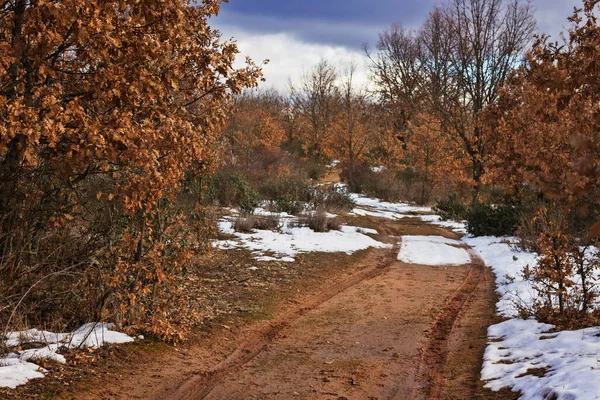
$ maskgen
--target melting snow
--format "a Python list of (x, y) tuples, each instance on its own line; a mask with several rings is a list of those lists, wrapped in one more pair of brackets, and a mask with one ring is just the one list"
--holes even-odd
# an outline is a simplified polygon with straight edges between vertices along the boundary
[[(491, 340), (485, 352), (482, 375), (486, 387), (496, 391), (506, 387), (521, 393), (521, 399), (540, 400), (553, 398), (561, 400), (586, 399), (600, 399), (600, 327), (552, 333), (553, 325), (543, 324), (533, 319), (525, 320), (517, 318), (517, 305), (531, 306), (537, 294), (530, 281), (525, 280), (522, 274), (523, 267), (528, 264), (533, 265), (537, 259), (537, 255), (515, 249), (511, 244), (515, 238), (479, 237), (477, 238), (464, 238), (463, 241), (473, 247), (493, 270), (496, 276), (497, 291), (502, 297), (497, 304), (498, 314), (511, 319), (488, 328), (488, 336)], [(526, 374), (532, 370), (540, 371), (542, 376), (535, 374)]]
[(366, 197), (362, 195), (356, 194), (350, 194), (351, 197), (356, 204), (357, 205), (363, 207), (370, 207), (378, 211), (386, 211), (393, 212), (401, 214), (409, 213), (422, 212), (431, 212), (431, 208), (425, 207), (414, 206), (407, 203), (394, 203), (386, 202), (376, 199)]
[[(480, 237), (463, 237), (462, 241), (472, 247), (495, 273), (498, 293), (501, 297), (497, 305), (498, 313), (509, 320), (488, 328), (489, 342), (484, 357), (482, 376), (486, 387), (496, 391), (507, 387), (521, 394), (521, 399), (542, 400), (553, 398), (559, 400), (600, 399), (600, 327), (553, 333), (554, 326), (532, 320), (517, 319), (519, 306), (531, 306), (536, 294), (533, 285), (522, 276), (524, 266), (536, 264), (538, 255), (518, 250), (513, 244), (516, 238)], [(449, 228), (457, 232), (466, 234), (465, 224), (461, 222), (445, 221), (434, 215), (408, 215), (408, 213), (431, 211), (401, 203), (397, 204), (383, 202), (354, 195), (358, 208), (352, 211), (357, 215), (365, 215), (393, 219), (416, 217), (436, 225)], [(430, 263), (436, 265), (451, 258), (444, 256), (444, 260), (433, 261), (437, 254), (451, 250), (461, 250), (450, 246), (450, 241), (430, 237), (425, 240), (403, 237), (403, 245), (398, 258), (424, 264)], [(532, 370), (541, 372), (534, 375)]]
[[(520, 391), (523, 399), (600, 399), (600, 387), (598, 383), (600, 378), (600, 327), (591, 328), (574, 331), (564, 331), (557, 333), (547, 333), (555, 327), (532, 320), (511, 319), (488, 328), (488, 336), (499, 341), (489, 343), (484, 356), (482, 379), (489, 382), (485, 386), (493, 390), (499, 390), (504, 387), (511, 387), (513, 391)], [(527, 375), (530, 370), (544, 371), (543, 376)]]
[[(397, 220), (405, 218), (418, 218), (425, 222), (444, 227), (449, 228), (459, 233), (467, 234), (465, 223), (452, 221), (442, 221), (440, 216), (431, 214), (432, 208), (416, 206), (406, 203), (393, 203), (381, 201), (377, 199), (370, 198), (357, 194), (350, 194), (357, 206), (351, 212), (351, 214), (361, 216), (369, 216)], [(420, 214), (422, 213), (430, 213), (428, 214)]]
[(107, 343), (121, 343), (132, 342), (134, 339), (122, 333), (112, 330), (112, 324), (98, 323), (88, 323), (71, 333), (55, 333), (34, 329), (16, 332), (9, 332), (6, 336), (5, 345), (10, 348), (14, 348), (24, 343), (38, 342), (46, 345), (45, 347), (13, 352), (4, 357), (0, 357), (0, 387), (14, 388), (25, 383), (29, 380), (37, 378), (43, 378), (46, 370), (33, 363), (34, 360), (47, 359), (62, 363), (66, 362), (65, 357), (57, 352), (62, 348), (73, 349), (88, 347), (97, 349)]
[(400, 250), (398, 256), (398, 260), (406, 263), (426, 265), (460, 265), (470, 263), (470, 257), (467, 251), (463, 248), (453, 247), (463, 245), (460, 241), (449, 239), (439, 236), (402, 236), (402, 241)]
[(342, 226), (340, 231), (334, 230), (327, 232), (315, 232), (307, 227), (290, 227), (290, 220), (284, 220), (280, 231), (262, 230), (256, 230), (251, 233), (240, 233), (234, 231), (232, 221), (226, 219), (219, 221), (219, 228), (222, 232), (236, 236), (237, 240), (216, 241), (213, 245), (221, 249), (244, 248), (257, 253), (257, 261), (274, 261), (293, 262), (295, 256), (301, 253), (312, 252), (343, 252), (349, 254), (368, 248), (391, 248), (391, 245), (382, 243), (364, 234), (366, 233), (377, 234), (376, 230), (351, 226)]

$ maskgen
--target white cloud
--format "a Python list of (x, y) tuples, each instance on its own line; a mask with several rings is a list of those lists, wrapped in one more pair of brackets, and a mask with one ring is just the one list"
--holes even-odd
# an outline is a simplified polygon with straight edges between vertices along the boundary
[[(355, 26), (337, 22), (290, 20), (281, 20), (263, 16), (257, 17), (233, 15), (228, 19), (215, 19), (215, 25), (223, 34), (224, 39), (232, 37), (237, 41), (241, 53), (238, 57), (238, 65), (242, 66), (246, 55), (259, 64), (267, 58), (271, 62), (262, 68), (266, 79), (265, 87), (273, 87), (282, 92), (287, 92), (289, 88), (288, 81), (298, 82), (304, 72), (316, 66), (324, 58), (340, 69), (353, 61), (357, 64), (356, 83), (362, 85), (368, 85), (367, 59), (359, 49), (359, 37), (366, 41), (373, 40), (379, 29), (374, 25)], [(553, 41), (559, 39), (559, 33), (569, 26), (567, 19), (572, 13), (573, 6), (581, 4), (581, 0), (533, 0), (539, 32), (552, 34)], [(356, 42), (356, 48), (335, 44), (343, 43), (346, 36), (350, 42)], [(319, 43), (319, 38), (328, 39), (331, 43)], [(391, 15), (390, 22), (395, 19)]]
[(262, 86), (273, 87), (283, 92), (289, 91), (288, 81), (297, 82), (301, 79), (303, 73), (315, 67), (323, 58), (341, 70), (351, 62), (355, 62), (357, 69), (355, 77), (356, 85), (366, 85), (368, 81), (366, 57), (359, 51), (350, 50), (342, 46), (338, 46), (304, 42), (287, 33), (252, 33), (232, 28), (220, 27), (224, 38), (233, 37), (237, 42), (241, 54), (237, 57), (240, 66), (247, 55), (258, 64), (267, 58), (271, 61), (262, 68), (267, 82)]

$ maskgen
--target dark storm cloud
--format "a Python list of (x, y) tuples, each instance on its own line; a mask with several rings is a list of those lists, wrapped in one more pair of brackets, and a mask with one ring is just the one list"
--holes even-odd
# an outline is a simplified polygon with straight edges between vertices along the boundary
[[(406, 26), (415, 28), (421, 25), (435, 4), (441, 4), (440, 0), (338, 0), (232, 0), (222, 5), (221, 15), (215, 21), (217, 27), (229, 28), (255, 33), (287, 33), (305, 42), (342, 46), (351, 49), (359, 49), (364, 42), (372, 45), (376, 42), (378, 33), (395, 22), (399, 22)], [(539, 32), (551, 34), (554, 39), (568, 26), (567, 17), (572, 14), (573, 6), (581, 4), (581, 0), (533, 0)]]
[[(246, 15), (234, 13), (223, 12), (216, 21), (216, 27), (231, 28), (248, 32), (269, 34), (284, 33), (290, 34), (304, 42), (334, 45), (357, 49), (365, 42), (371, 43), (376, 40), (379, 32), (385, 25), (362, 23), (347, 21), (333, 21), (322, 19), (280, 18), (269, 16)], [(228, 29), (223, 29), (226, 33)]]
[(386, 24), (395, 19), (420, 19), (431, 7), (436, 0), (423, 0), (419, 1), (411, 0), (287, 0), (230, 0), (229, 4), (224, 4), (223, 9), (245, 15), (267, 16), (286, 19), (324, 20), (334, 22), (362, 22), (372, 24)]
[(408, 26), (418, 26), (435, 3), (435, 0), (410, 1), (384, 0), (367, 1), (363, 0), (287, 0), (233, 0), (222, 5), (221, 15), (217, 18), (216, 26), (233, 27), (243, 30), (258, 33), (287, 33), (307, 42), (343, 46), (348, 48), (357, 49), (364, 43), (374, 44), (380, 31), (393, 23), (399, 21)]

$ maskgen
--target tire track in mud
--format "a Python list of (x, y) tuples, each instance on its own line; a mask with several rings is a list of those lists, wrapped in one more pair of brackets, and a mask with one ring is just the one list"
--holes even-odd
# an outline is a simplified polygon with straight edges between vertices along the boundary
[[(163, 390), (153, 399), (203, 399), (208, 396), (215, 387), (226, 377), (238, 370), (261, 354), (277, 338), (281, 331), (289, 327), (292, 323), (344, 291), (366, 280), (372, 279), (388, 270), (395, 261), (399, 248), (399, 244), (395, 244), (391, 250), (384, 256), (379, 256), (374, 266), (368, 267), (354, 274), (348, 278), (329, 287), (322, 292), (277, 319), (256, 332), (225, 359), (210, 371), (203, 372), (188, 380), (174, 390)], [(385, 235), (390, 239), (396, 231), (386, 224), (380, 227), (385, 231)]]
[[(375, 266), (369, 267), (330, 287), (269, 324), (254, 334), (212, 370), (200, 374), (184, 383), (174, 391), (164, 391), (155, 399), (203, 399), (210, 395), (214, 388), (220, 384), (222, 380), (253, 360), (269, 347), (282, 331), (304, 315), (330, 300), (337, 295), (362, 282), (376, 277), (384, 273), (396, 260), (399, 244), (396, 244), (390, 252), (383, 257), (379, 257)], [(467, 248), (471, 258), (470, 269), (465, 279), (457, 290), (450, 296), (436, 318), (430, 333), (429, 339), (423, 349), (416, 377), (419, 384), (410, 395), (414, 399), (435, 399), (440, 398), (443, 386), (444, 370), (448, 356), (448, 343), (456, 323), (478, 287), (484, 274), (485, 264), (471, 248)], [(386, 236), (391, 237), (397, 233), (395, 229), (386, 224), (382, 227)], [(406, 400), (407, 394), (398, 391), (390, 398)]]
[[(417, 373), (417, 378), (420, 384), (412, 393), (411, 399), (437, 399), (441, 398), (444, 376), (444, 369), (448, 356), (448, 343), (455, 325), (459, 319), (467, 304), (476, 291), (482, 280), (485, 268), (485, 262), (470, 248), (466, 248), (471, 258), (471, 267), (466, 278), (453, 295), (448, 298), (445, 305), (437, 316), (428, 341), (423, 350)], [(393, 400), (406, 400), (406, 394), (395, 393)]]

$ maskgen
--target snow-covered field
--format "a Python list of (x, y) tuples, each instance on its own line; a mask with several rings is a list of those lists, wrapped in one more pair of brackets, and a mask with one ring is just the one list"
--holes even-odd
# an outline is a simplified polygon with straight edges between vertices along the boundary
[(402, 242), (398, 256), (398, 260), (406, 263), (426, 265), (460, 265), (470, 263), (470, 257), (468, 253), (465, 249), (457, 247), (463, 245), (460, 241), (449, 239), (439, 236), (402, 236)]
[(43, 343), (43, 347), (11, 352), (5, 357), (0, 357), (0, 387), (15, 388), (32, 379), (44, 377), (46, 370), (33, 363), (37, 360), (45, 359), (65, 363), (66, 359), (58, 352), (62, 349), (97, 348), (109, 343), (121, 343), (132, 342), (134, 339), (122, 333), (112, 330), (112, 325), (103, 323), (89, 323), (70, 333), (55, 333), (34, 329), (17, 332), (9, 332), (6, 336), (5, 345), (10, 349), (18, 348), (21, 344), (32, 343)]

